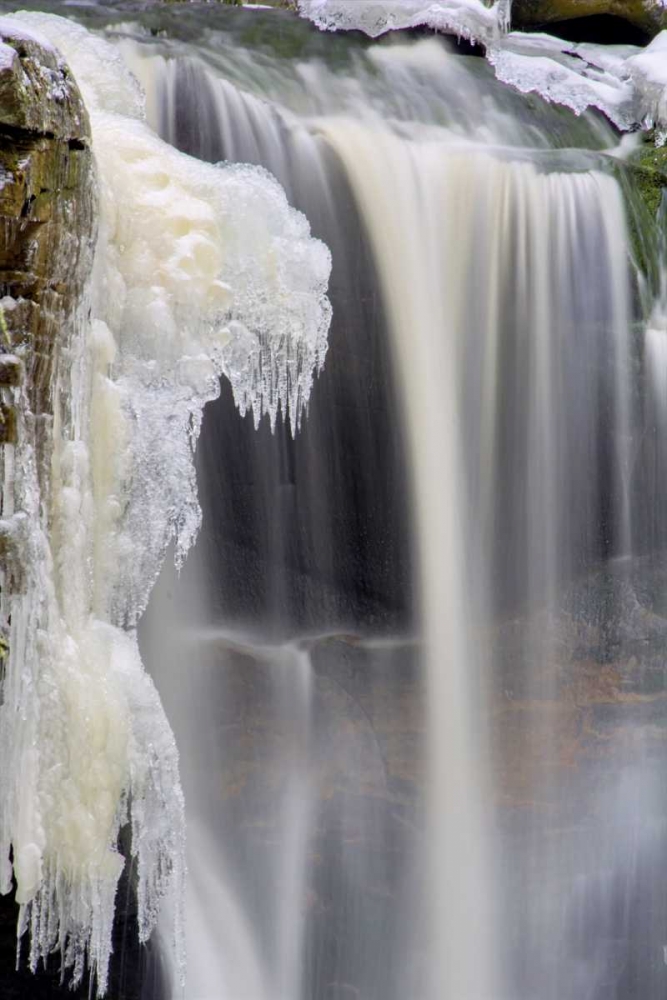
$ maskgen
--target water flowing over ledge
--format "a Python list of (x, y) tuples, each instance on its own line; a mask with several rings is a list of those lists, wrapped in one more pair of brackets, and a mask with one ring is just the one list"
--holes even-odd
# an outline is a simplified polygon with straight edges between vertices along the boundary
[(443, 0), (437, 3), (426, 3), (422, 0), (299, 0), (299, 12), (323, 30), (361, 30), (374, 38), (388, 31), (425, 26), (483, 44), (498, 79), (524, 93), (538, 93), (547, 100), (561, 104), (580, 114), (589, 107), (599, 108), (619, 129), (657, 128), (659, 145), (667, 139), (667, 30), (663, 31), (644, 49), (631, 45), (610, 46), (569, 43), (547, 34), (527, 34), (516, 31), (508, 32), (511, 20), (511, 0), (500, 0), (488, 6), (480, 0)]
[[(171, 540), (180, 564), (201, 523), (192, 458), (205, 403), (218, 394), (220, 374), (229, 376), (239, 407), (274, 421), (280, 409), (296, 429), (326, 352), (330, 307), (325, 295), (330, 266), (328, 249), (311, 238), (307, 219), (290, 208), (278, 183), (261, 168), (204, 166), (158, 140), (143, 120), (143, 93), (112, 46), (58, 16), (21, 13), (0, 23), (0, 29), (58, 49), (74, 72), (90, 115), (96, 168), (99, 230), (91, 281), (67, 337), (67, 359), (50, 390), (58, 402), (46, 452), (52, 453), (48, 491), (41, 489), (35, 461), (34, 419), (20, 398), (17, 444), (6, 448), (2, 500), (9, 533), (20, 535), (26, 577), (20, 589), (2, 579), (2, 624), (8, 626), (10, 653), (3, 688), (0, 728), (3, 761), (0, 826), (1, 853), (9, 860), (11, 848), (21, 914), (18, 935), (29, 929), (31, 969), (57, 948), (75, 986), (89, 967), (100, 997), (106, 992), (116, 888), (125, 861), (117, 849), (119, 829), (129, 821), (137, 870), (140, 940), (150, 937), (163, 896), (174, 896), (176, 967), (183, 965), (180, 917), (184, 876), (184, 823), (176, 747), (156, 690), (141, 664), (135, 629)], [(11, 890), (12, 868), (6, 861), (1, 889)]]

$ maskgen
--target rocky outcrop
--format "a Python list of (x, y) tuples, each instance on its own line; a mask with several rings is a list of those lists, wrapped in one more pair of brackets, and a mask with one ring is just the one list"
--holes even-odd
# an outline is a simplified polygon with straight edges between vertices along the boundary
[(87, 114), (77, 87), (66, 64), (55, 50), (31, 37), (19, 26), (7, 21), (0, 23), (0, 336), (0, 442), (13, 443), (18, 429), (14, 411), (16, 388), (25, 370), (28, 409), (38, 420), (52, 417), (51, 387), (54, 370), (66, 342), (68, 325), (79, 303), (92, 255), (93, 223), (90, 136)]
[(512, 7), (512, 26), (518, 29), (544, 27), (546, 30), (555, 23), (594, 16), (609, 16), (622, 19), (651, 37), (667, 27), (667, 8), (655, 0), (514, 0)]
[(651, 141), (645, 141), (634, 155), (631, 162), (637, 190), (650, 213), (655, 216), (660, 205), (663, 192), (667, 187), (667, 146), (656, 147)]

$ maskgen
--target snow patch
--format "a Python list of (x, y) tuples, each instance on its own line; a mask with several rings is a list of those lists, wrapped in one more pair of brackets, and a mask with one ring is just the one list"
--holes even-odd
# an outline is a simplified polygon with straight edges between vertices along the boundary
[(15, 49), (10, 46), (0, 42), (0, 72), (9, 71), (13, 69), (15, 62), (18, 58)]
[(6, 16), (0, 16), (0, 36), (6, 35), (14, 39), (32, 43), (40, 46), (52, 53), (56, 54), (56, 49), (50, 40), (38, 30), (34, 30), (27, 26), (20, 13)]

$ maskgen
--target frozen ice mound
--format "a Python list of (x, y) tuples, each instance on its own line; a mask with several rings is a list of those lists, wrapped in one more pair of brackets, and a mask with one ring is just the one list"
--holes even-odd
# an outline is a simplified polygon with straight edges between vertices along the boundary
[(180, 564), (201, 523), (193, 459), (205, 403), (218, 395), (220, 375), (229, 377), (240, 410), (275, 421), (280, 410), (296, 432), (326, 350), (331, 308), (325, 294), (331, 265), (328, 249), (311, 237), (307, 219), (290, 207), (278, 182), (260, 168), (204, 165), (159, 140), (144, 121), (142, 90), (113, 47), (63, 18), (23, 12), (12, 19), (56, 47), (67, 60), (84, 95), (91, 120), (97, 183), (99, 233), (88, 296), (68, 333), (68, 361), (52, 391), (66, 403), (52, 431), (52, 479), (49, 498), (41, 496), (25, 396), (20, 401), (22, 434), (6, 464), (2, 495), (12, 496), (15, 511), (2, 510), (26, 565), (21, 588), (3, 588), (1, 609), (10, 649), (0, 705), (0, 853), (0, 891), (9, 892), (14, 874), (20, 908), (19, 937), (29, 929), (29, 963), (33, 970), (57, 950), (74, 986), (89, 968), (99, 997), (106, 994), (116, 891), (125, 860), (118, 847), (119, 830), (128, 823), (138, 874), (138, 921), (141, 940), (150, 936), (164, 895), (173, 897), (175, 964), (183, 968), (184, 811), (175, 742), (157, 692), (141, 663), (135, 629), (171, 541)]

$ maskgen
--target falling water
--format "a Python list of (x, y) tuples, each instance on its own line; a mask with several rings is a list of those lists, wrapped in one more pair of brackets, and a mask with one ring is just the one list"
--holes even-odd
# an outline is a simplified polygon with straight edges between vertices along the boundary
[[(652, 695), (661, 685), (665, 575), (652, 560), (667, 539), (661, 491), (667, 468), (659, 443), (666, 421), (664, 287), (638, 349), (639, 299), (651, 295), (630, 267), (628, 232), (613, 131), (600, 115), (571, 113), (500, 86), (487, 64), (440, 38), (409, 38), (378, 45), (337, 37), (328, 53), (311, 30), (271, 12), (162, 12), (163, 34), (117, 18), (106, 34), (144, 89), (148, 122), (166, 142), (200, 161), (255, 164), (273, 174), (331, 252), (333, 321), (324, 370), (323, 302), (306, 297), (327, 269), (310, 244), (304, 290), (295, 270), (275, 301), (299, 301), (299, 350), (291, 350), (289, 321), (250, 349), (244, 331), (231, 325), (224, 357), (211, 353), (226, 381), (216, 402), (211, 382), (196, 463), (204, 522), (179, 577), (167, 559), (140, 625), (139, 641), (179, 746), (188, 825), (187, 1000), (625, 1000), (638, 983), (643, 1000), (657, 1000), (665, 984), (657, 956), (667, 914), (657, 901), (645, 917), (640, 902), (665, 835)], [(123, 140), (107, 121), (107, 151), (151, 149), (138, 194), (167, 213), (170, 231), (184, 214), (149, 185), (162, 146), (134, 123)], [(261, 214), (243, 183), (271, 184), (265, 173), (230, 169), (249, 246), (259, 247)], [(198, 528), (189, 438), (178, 471), (190, 505), (181, 559)], [(164, 931), (165, 981), (147, 1000), (178, 990), (178, 975)], [(193, 163), (170, 151), (169, 176), (187, 191)], [(164, 528), (137, 586), (156, 575), (170, 533)], [(254, 293), (253, 266), (231, 266), (230, 283)], [(117, 249), (126, 282), (147, 258)], [(149, 466), (161, 440), (162, 413), (142, 454)], [(282, 270), (279, 248), (261, 267), (263, 282)], [(646, 940), (647, 960), (638, 972), (617, 953), (640, 954)], [(156, 301), (148, 319), (147, 356), (157, 340)], [(160, 254), (159, 229), (149, 216), (150, 254)], [(216, 169), (197, 163), (203, 171), (199, 196)], [(243, 251), (242, 228), (226, 235)]]
[[(306, 211), (336, 255), (342, 237), (334, 218), (340, 167), (351, 190), (361, 232), (367, 235), (388, 330), (410, 477), (428, 718), (427, 767), (427, 938), (430, 960), (397, 994), (488, 999), (510, 990), (498, 922), (503, 891), (511, 908), (516, 889), (499, 884), (490, 793), (489, 735), (483, 723), (497, 655), (485, 638), (498, 616), (517, 606), (530, 608), (526, 641), (531, 648), (542, 637), (541, 655), (552, 661), (554, 654), (542, 636), (559, 609), (564, 586), (599, 554), (627, 554), (630, 543), (625, 479), (630, 421), (627, 347), (629, 296), (624, 211), (618, 186), (593, 158), (565, 156), (566, 173), (544, 154), (528, 154), (525, 144), (544, 145), (529, 115), (518, 121), (472, 64), (434, 42), (378, 49), (357, 60), (353, 79), (314, 62), (284, 66), (266, 59), (250, 69), (244, 52), (232, 58), (223, 38), (211, 60), (120, 39), (119, 46), (148, 91), (151, 119), (168, 140), (206, 159), (228, 158), (262, 163), (278, 176), (293, 200)], [(556, 740), (549, 712), (527, 739), (527, 752), (547, 761)], [(450, 96), (463, 86), (484, 95), (489, 111), (473, 122), (468, 107)], [(606, 406), (613, 429), (609, 454), (598, 414)], [(539, 694), (547, 706), (557, 695), (549, 671)], [(588, 144), (605, 141), (598, 122), (589, 121)], [(604, 541), (597, 537), (601, 503), (607, 504)], [(538, 848), (545, 864), (560, 867), (547, 848)], [(435, 98), (440, 89), (448, 96), (446, 116)], [(551, 780), (547, 764), (538, 781), (547, 788)], [(544, 940), (559, 932), (541, 923)]]

